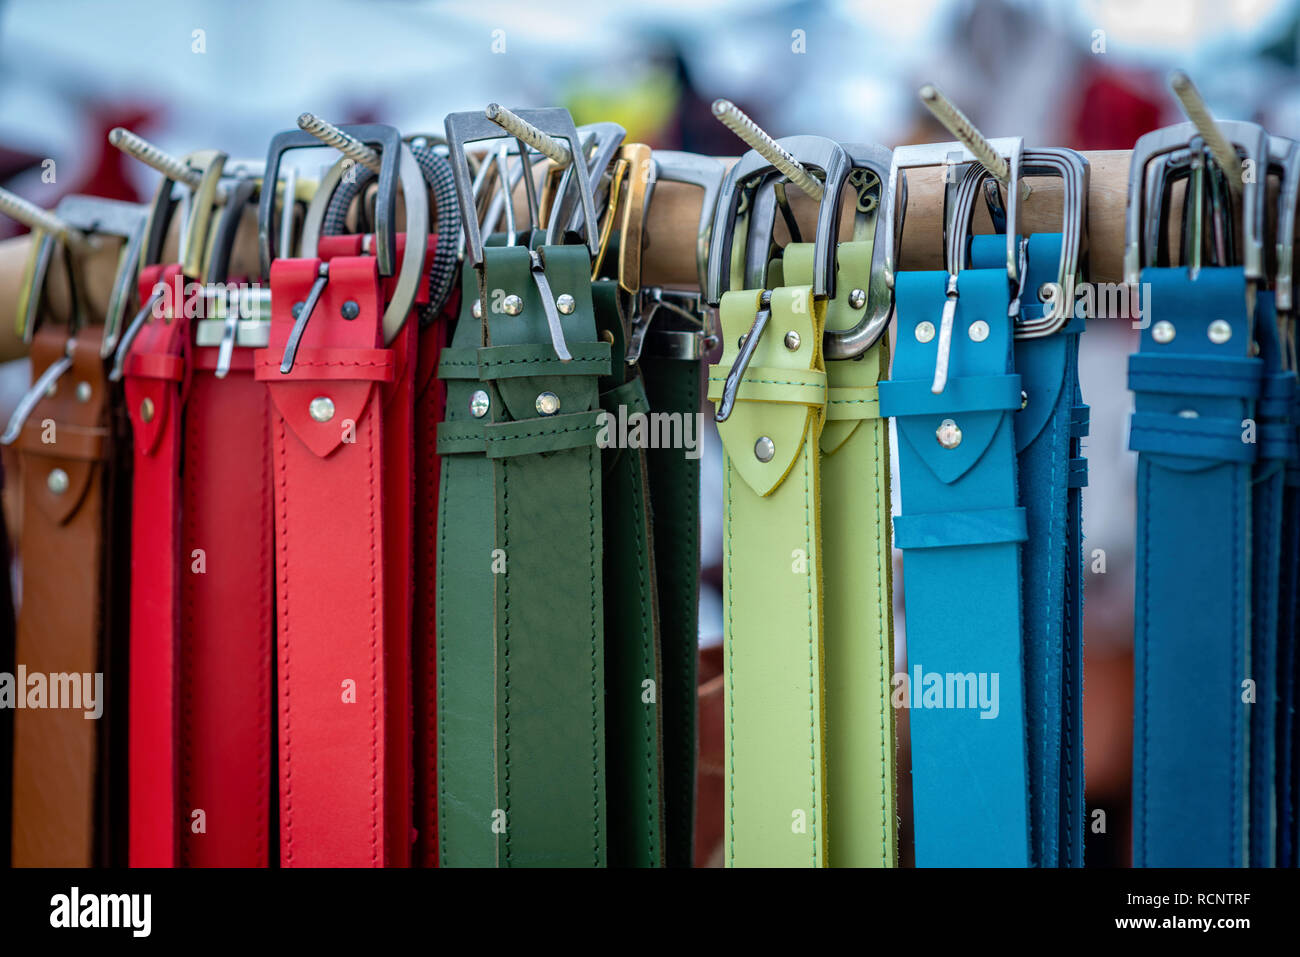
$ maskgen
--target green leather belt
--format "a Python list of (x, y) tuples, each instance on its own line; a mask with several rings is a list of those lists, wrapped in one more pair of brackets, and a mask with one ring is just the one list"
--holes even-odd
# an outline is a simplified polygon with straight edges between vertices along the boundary
[[(725, 859), (728, 866), (823, 866), (827, 858), (823, 683), (822, 546), (818, 508), (821, 454), (818, 447), (828, 394), (821, 349), (825, 304), (814, 299), (811, 285), (774, 288), (770, 297), (770, 332), (761, 337), (740, 385), (732, 414), (718, 426), (724, 449), (724, 529)], [(709, 398), (717, 401), (739, 351), (739, 339), (749, 331), (767, 296), (761, 289), (724, 293), (720, 305), (724, 348), (720, 363), (710, 369)]]
[(659, 697), (663, 681), (658, 643), (658, 608), (645, 450), (620, 441), (618, 423), (651, 411), (638, 366), (625, 363), (625, 327), (619, 307), (618, 281), (602, 280), (592, 285), (600, 333), (612, 342), (611, 374), (601, 380), (601, 407), (610, 417), (601, 433), (610, 439), (603, 449), (604, 584), (609, 600), (605, 602), (605, 674), (607, 698), (607, 793), (609, 824), (609, 864), (616, 866), (663, 866), (662, 730)]
[[(830, 518), (822, 527), (828, 816), (832, 826), (828, 860), (832, 866), (887, 867), (896, 865), (896, 845), (894, 713), (890, 703), (893, 671), (890, 463), (888, 422), (880, 416), (876, 383), (888, 374), (889, 346), (884, 336), (858, 360), (826, 361), (828, 392), (825, 423), (820, 436), (822, 513)], [(826, 328), (832, 331), (856, 326), (866, 306), (874, 242), (869, 240), (839, 244), (836, 296), (827, 303)], [(814, 244), (790, 244), (785, 249), (780, 275), (770, 274), (772, 284), (812, 282)]]
[(596, 445), (597, 377), (609, 369), (609, 344), (598, 342), (591, 297), (590, 256), (583, 246), (538, 248), (539, 265), (557, 301), (571, 296), (572, 309), (560, 311), (560, 323), (573, 360), (562, 363), (555, 354), (527, 247), (488, 247), (479, 268), (478, 317), (463, 314), (451, 348), (444, 351), (439, 374), (448, 381), (448, 418), (439, 432), (439, 452), (446, 457), (439, 525), (440, 842), (443, 865), (602, 866), (606, 860), (604, 684), (601, 482)]

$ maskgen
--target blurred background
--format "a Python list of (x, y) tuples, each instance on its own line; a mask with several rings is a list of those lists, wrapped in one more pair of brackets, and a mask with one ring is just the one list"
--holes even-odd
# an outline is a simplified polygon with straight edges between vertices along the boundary
[[(609, 119), (626, 126), (631, 141), (715, 155), (737, 155), (743, 149), (708, 111), (715, 96), (732, 98), (773, 135), (808, 133), (892, 145), (952, 139), (920, 108), (915, 91), (924, 81), (937, 83), (987, 135), (1024, 135), (1027, 144), (1093, 150), (1130, 148), (1139, 134), (1182, 118), (1164, 80), (1171, 67), (1187, 68), (1219, 117), (1256, 120), (1278, 135), (1300, 136), (1300, 0), (872, 0), (820, 2), (769, 0), (659, 0), (651, 5), (475, 2), (176, 0), (172, 2), (0, 1), (0, 184), (48, 208), (69, 192), (141, 201), (151, 193), (158, 175), (108, 146), (106, 133), (123, 124), (174, 153), (216, 146), (236, 157), (262, 158), (269, 139), (307, 109), (336, 122), (382, 121), (408, 132), (441, 131), (446, 112), (483, 108), (490, 100), (513, 106), (567, 106), (578, 124)], [(1084, 520), (1087, 543), (1085, 722), (1088, 808), (1105, 812), (1104, 831), (1088, 833), (1089, 865), (1128, 865), (1132, 668), (1133, 455), (1127, 451), (1126, 356), (1136, 345), (1127, 322), (1099, 321), (1083, 336), (1082, 381), (1093, 414)], [(721, 451), (713, 432), (704, 456), (702, 639), (708, 669), (720, 663)], [(25, 360), (0, 366), (0, 414), (7, 416), (28, 382)], [(900, 795), (907, 824), (907, 747), (900, 748)], [(718, 822), (702, 821), (701, 862), (711, 860), (706, 828), (721, 834)], [(901, 610), (896, 667), (906, 667)], [(702, 757), (707, 777), (712, 759), (706, 726)], [(0, 216), (0, 239), (22, 229)]]

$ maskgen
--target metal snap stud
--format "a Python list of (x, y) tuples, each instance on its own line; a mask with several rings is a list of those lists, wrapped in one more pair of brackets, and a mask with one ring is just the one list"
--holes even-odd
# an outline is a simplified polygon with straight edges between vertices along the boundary
[(921, 321), (915, 328), (915, 336), (917, 340), (922, 343), (927, 343), (933, 339), (935, 334), (935, 328), (932, 322), (926, 321)]
[(317, 423), (324, 423), (330, 421), (335, 413), (335, 404), (329, 397), (319, 396), (312, 399), (309, 405), (309, 414)]
[(866, 294), (864, 290), (859, 288), (854, 288), (849, 294), (848, 302), (851, 308), (856, 309), (862, 308), (866, 301)]
[(535, 408), (539, 414), (548, 416), (556, 414), (560, 408), (560, 399), (555, 393), (547, 391), (539, 394), (536, 399), (535, 404)]
[(799, 348), (801, 340), (797, 331), (792, 330), (787, 332), (784, 338), (784, 343), (787, 349), (791, 351), (795, 351)]
[(1154, 324), (1152, 328), (1152, 337), (1154, 341), (1160, 344), (1166, 344), (1174, 339), (1176, 332), (1175, 328), (1171, 322), (1162, 320)]
[(358, 303), (352, 300), (347, 300), (342, 305), (340, 309), (340, 313), (343, 319), (348, 320), (356, 319), (359, 314), (360, 310)]
[(474, 418), (481, 418), (486, 415), (489, 410), (490, 404), (490, 398), (486, 391), (482, 390), (477, 390), (471, 394), (469, 402), (469, 410)]
[(1029, 399), (1028, 395), (1026, 391), (1022, 390), (1021, 393), (1021, 404), (1020, 408), (1023, 410), (1027, 407)]
[(140, 417), (143, 422), (147, 423), (152, 421), (155, 415), (155, 404), (151, 398), (146, 397), (141, 401), (140, 408)]
[(1224, 320), (1221, 319), (1212, 321), (1207, 330), (1210, 341), (1216, 344), (1221, 344), (1229, 341), (1232, 335), (1232, 329), (1230, 324)]
[(773, 441), (770, 437), (762, 436), (756, 442), (754, 448), (754, 454), (759, 461), (765, 463), (769, 462), (774, 458), (775, 452), (775, 446)]
[(571, 295), (566, 293), (558, 296), (556, 300), (556, 305), (558, 310), (561, 314), (568, 315), (573, 313), (576, 307), (576, 299)]
[(481, 300), (476, 299), (473, 304), (471, 310), (472, 316), (475, 318), (482, 318), (482, 307)]
[(940, 445), (946, 449), (956, 448), (962, 442), (962, 432), (953, 419), (944, 419), (936, 431), (936, 437)]
[(70, 483), (68, 473), (61, 468), (54, 468), (49, 474), (47, 478), (47, 486), (50, 491), (59, 496), (68, 490)]
[(89, 402), (93, 393), (92, 387), (89, 382), (82, 381), (78, 383), (76, 387), (75, 393), (77, 400), (83, 403)]
[(512, 316), (518, 315), (522, 311), (523, 305), (521, 297), (517, 295), (511, 294), (504, 298), (502, 306), (505, 313)]
[(978, 320), (969, 325), (968, 333), (971, 340), (975, 342), (981, 342), (986, 340), (989, 334), (989, 327), (986, 321)]

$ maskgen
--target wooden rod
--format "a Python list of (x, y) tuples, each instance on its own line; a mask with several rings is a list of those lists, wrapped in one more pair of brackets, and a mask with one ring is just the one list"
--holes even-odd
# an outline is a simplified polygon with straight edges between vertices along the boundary
[[(702, 191), (689, 185), (663, 182), (656, 185), (652, 206), (646, 222), (643, 279), (647, 284), (692, 288), (697, 282), (694, 238), (698, 222)], [(1089, 213), (1092, 282), (1122, 282), (1122, 255), (1130, 151), (1086, 152), (1091, 166)], [(909, 199), (900, 264), (907, 269), (942, 269), (941, 219), (943, 204), (942, 168), (908, 170)], [(32, 239), (26, 236), (0, 242), (0, 360), (20, 357), (26, 350), (13, 331), (17, 292)], [(1036, 177), (1022, 209), (1022, 231), (1033, 232), (1060, 230), (1060, 181)], [(795, 190), (788, 191), (791, 205), (805, 235), (812, 235), (817, 205)], [(109, 250), (102, 268), (89, 272), (92, 287), (96, 276), (105, 276), (105, 290), (87, 289), (89, 303), (102, 299), (112, 275), (111, 262), (116, 250)], [(243, 229), (240, 242), (254, 243), (256, 239)], [(52, 290), (54, 312), (58, 312), (57, 290)], [(852, 213), (846, 210), (846, 223)]]

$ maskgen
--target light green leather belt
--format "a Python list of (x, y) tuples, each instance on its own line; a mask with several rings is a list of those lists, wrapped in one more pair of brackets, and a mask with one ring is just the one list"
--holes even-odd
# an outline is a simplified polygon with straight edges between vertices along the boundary
[[(826, 422), (820, 434), (822, 538), (828, 815), (831, 825), (829, 860), (831, 866), (888, 867), (896, 865), (894, 713), (890, 703), (893, 669), (890, 464), (888, 421), (880, 417), (876, 383), (888, 374), (889, 346), (884, 336), (859, 359), (825, 362), (828, 386)], [(869, 240), (838, 245), (836, 295), (826, 306), (826, 327), (830, 330), (850, 329), (862, 319), (868, 286), (874, 242)], [(771, 284), (812, 282), (813, 244), (790, 244), (768, 277)]]
[[(810, 285), (779, 287), (772, 291), (770, 329), (757, 345), (729, 418), (718, 426), (724, 449), (724, 541), (725, 861), (728, 866), (822, 866), (827, 862), (825, 721), (823, 685), (822, 547), (818, 509), (820, 465), (819, 440), (826, 410), (827, 386), (821, 350), (825, 306), (815, 301)], [(763, 302), (761, 289), (724, 293), (720, 309), (725, 348), (719, 364), (710, 370), (709, 398), (715, 401)]]

